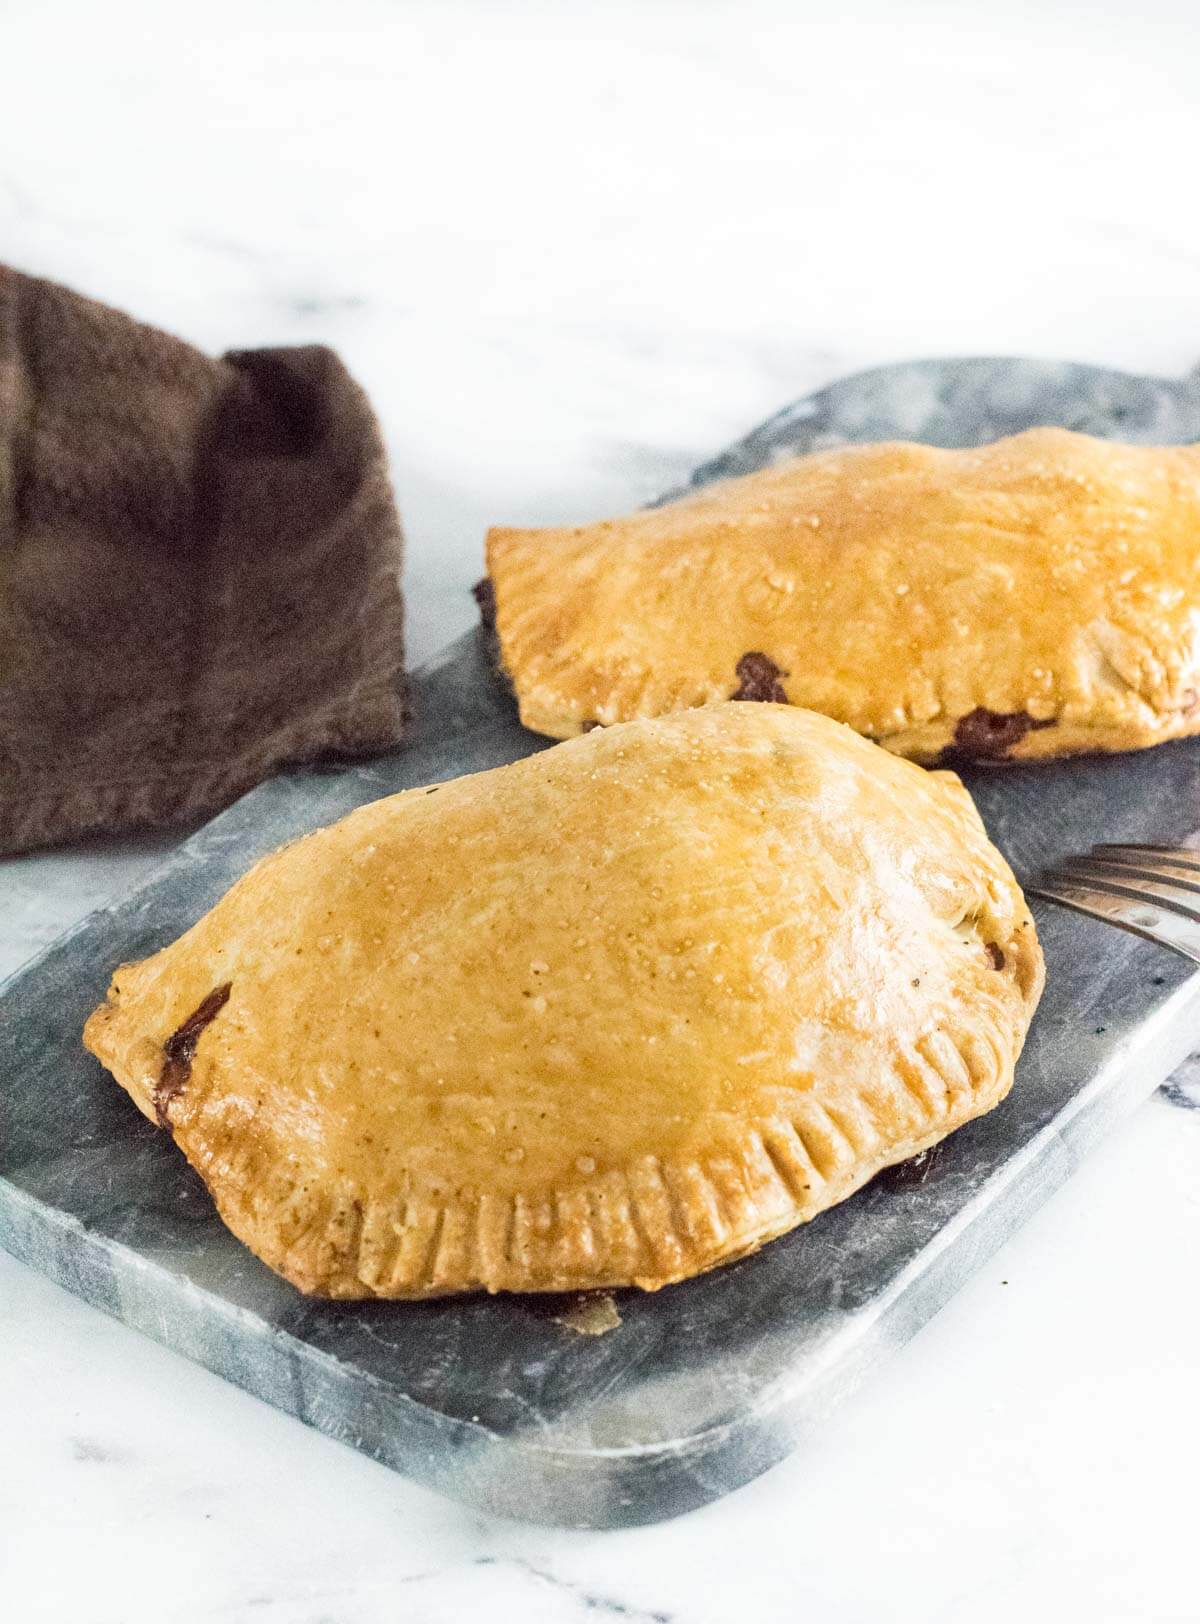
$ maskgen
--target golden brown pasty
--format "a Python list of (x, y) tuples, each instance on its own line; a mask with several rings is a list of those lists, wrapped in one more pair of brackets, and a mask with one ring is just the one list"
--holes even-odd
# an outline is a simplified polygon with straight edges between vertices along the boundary
[(381, 800), (263, 860), (184, 936), (149, 960), (120, 968), (84, 1039), (146, 1114), (168, 1126), (237, 1236), (303, 1291), (340, 1296), (416, 1297), (481, 1288), (520, 1291), (669, 1283), (756, 1249), (996, 1104), (1006, 1091), (1043, 980), (1040, 950), (1021, 893), (957, 779), (896, 760), (828, 720), (798, 708), (725, 704), (594, 733), (511, 766)]
[(928, 762), (951, 750), (966, 758), (997, 760), (1134, 749), (1200, 730), (1200, 447), (1141, 448), (1043, 427), (979, 449), (950, 451), (903, 443), (848, 447), (812, 455), (703, 489), (658, 509), (573, 530), (492, 530), (486, 555), (501, 655), (527, 726), (550, 736), (730, 698), (784, 700), (829, 714), (898, 754)]

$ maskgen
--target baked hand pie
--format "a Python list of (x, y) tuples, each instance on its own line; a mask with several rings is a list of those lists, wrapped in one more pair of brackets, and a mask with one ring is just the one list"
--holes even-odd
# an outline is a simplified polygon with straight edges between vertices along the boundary
[(470, 1290), (542, 1291), (636, 1284), (651, 1290), (753, 1251), (996, 1104), (1006, 1092), (1042, 983), (1042, 957), (1022, 895), (958, 779), (897, 760), (825, 718), (795, 707), (722, 704), (596, 732), (513, 765), (375, 802), (263, 860), (183, 937), (146, 961), (120, 967), (84, 1038), (145, 1114), (170, 1129), (236, 1236), (303, 1291), (337, 1297), (420, 1297)]
[(571, 530), (492, 529), (487, 540), (487, 568), (500, 654), (527, 727), (558, 739), (587, 728), (732, 698), (783, 701), (820, 710), (903, 756), (930, 763), (949, 752), (962, 759), (1013, 760), (1139, 748), (1200, 730), (1200, 447), (1142, 448), (1043, 427), (970, 451), (901, 443), (849, 446), (796, 459), (697, 491), (660, 508)]

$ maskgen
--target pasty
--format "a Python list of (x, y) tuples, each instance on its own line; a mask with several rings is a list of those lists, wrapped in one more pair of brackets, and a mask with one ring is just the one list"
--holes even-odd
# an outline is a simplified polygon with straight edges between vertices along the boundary
[(537, 732), (564, 739), (586, 728), (728, 699), (784, 701), (822, 711), (907, 758), (1008, 760), (1138, 748), (1200, 730), (1200, 447), (1142, 448), (1043, 427), (970, 451), (901, 443), (853, 446), (811, 455), (705, 488), (660, 508), (570, 530), (493, 529), (487, 544), (488, 584), (503, 667), (514, 685), (523, 723)]
[(148, 1117), (165, 1125), (207, 1184), (227, 1225), (264, 1261), (304, 1291), (339, 1297), (420, 1297), (470, 1290), (544, 1291), (635, 1284), (652, 1289), (753, 1251), (996, 1104), (1006, 1092), (1042, 983), (1042, 958), (1022, 895), (957, 778), (901, 762), (827, 719), (796, 707), (726, 703), (597, 731), (509, 766), (378, 801), (260, 861), (196, 926), (152, 958), (117, 969), (107, 1002), (90, 1017), (84, 1040)]

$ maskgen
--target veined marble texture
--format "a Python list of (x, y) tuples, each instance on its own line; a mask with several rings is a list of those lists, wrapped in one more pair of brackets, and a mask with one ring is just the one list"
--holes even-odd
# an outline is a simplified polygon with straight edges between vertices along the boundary
[[(469, 626), (484, 526), (590, 518), (646, 501), (787, 400), (882, 362), (939, 354), (1044, 354), (1178, 378), (1200, 358), (1200, 227), (1191, 201), (1197, 140), (1194, 23), (1185, 5), (885, 7), (614, 3), (603, 9), (510, 4), (211, 4), (201, 9), (11, 3), (0, 9), (0, 256), (115, 302), (209, 346), (331, 341), (372, 391), (387, 431), (410, 548), (407, 581), (414, 660)], [(438, 1624), (485, 1606), (493, 1619), (854, 1620), (1195, 1619), (1189, 1460), (1200, 1441), (1196, 1410), (1200, 1311), (1183, 1281), (1200, 1214), (1200, 1113), (1166, 1108), (1161, 1097), (1141, 1111), (804, 1452), (722, 1503), (674, 1523), (610, 1536), (550, 1532), (491, 1522), (438, 1501), (94, 1313), (0, 1255), (0, 1595), (22, 1621), (140, 1624), (143, 1619)], [(144, 841), (17, 860), (0, 866), (0, 955), (7, 970), (158, 860)]]

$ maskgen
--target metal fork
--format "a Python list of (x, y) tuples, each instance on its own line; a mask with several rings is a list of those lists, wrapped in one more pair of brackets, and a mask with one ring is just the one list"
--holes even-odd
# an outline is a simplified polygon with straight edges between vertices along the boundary
[(1027, 893), (1068, 907), (1086, 915), (1111, 923), (1169, 948), (1200, 964), (1200, 851), (1167, 846), (1135, 844), (1102, 844), (1094, 846), (1090, 854), (1070, 857), (1043, 874), (1038, 884), (1026, 887)]

